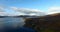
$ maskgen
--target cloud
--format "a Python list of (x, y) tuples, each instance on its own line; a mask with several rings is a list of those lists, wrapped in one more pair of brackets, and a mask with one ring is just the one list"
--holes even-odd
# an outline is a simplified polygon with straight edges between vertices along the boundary
[(8, 14), (6, 10), (10, 11), (8, 10), (10, 10), (9, 7), (1, 5), (0, 6), (0, 16), (12, 16), (17, 14), (13, 13), (12, 14), (8, 12)]
[(7, 11), (5, 10), (9, 8), (6, 6), (0, 5), (0, 16), (8, 16), (10, 14), (6, 12)]
[(35, 13), (40, 12), (42, 11), (35, 9), (23, 8), (11, 7), (12, 9), (13, 10), (21, 12), (33, 12), (31, 13), (37, 12)]
[(40, 15), (44, 15), (44, 12), (40, 11), (42, 10), (35, 9), (23, 8), (11, 7), (11, 9), (17, 12), (19, 12), (25, 15), (38, 15), (36, 16)]
[(48, 14), (60, 13), (60, 7), (50, 7), (48, 10)]
[(4, 12), (4, 7), (0, 6), (0, 12)]
[[(12, 7), (2, 6), (4, 5), (0, 6), (0, 16), (12, 16), (23, 15), (33, 15), (40, 16), (45, 15), (44, 11), (43, 13), (42, 10), (35, 9), (23, 8)], [(10, 11), (8, 10), (12, 11), (10, 10), (14, 11), (10, 13), (5, 10), (7, 10)]]
[(0, 6), (0, 16), (2, 16), (6, 14), (5, 11), (4, 7), (2, 6)]

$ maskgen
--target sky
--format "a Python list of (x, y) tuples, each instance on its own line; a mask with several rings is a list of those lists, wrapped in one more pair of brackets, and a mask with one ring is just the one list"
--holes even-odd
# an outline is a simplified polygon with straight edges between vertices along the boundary
[(40, 12), (50, 14), (59, 12), (60, 14), (60, 0), (0, 0), (0, 14), (3, 15), (16, 15), (25, 14), (34, 15), (38, 15), (42, 13)]

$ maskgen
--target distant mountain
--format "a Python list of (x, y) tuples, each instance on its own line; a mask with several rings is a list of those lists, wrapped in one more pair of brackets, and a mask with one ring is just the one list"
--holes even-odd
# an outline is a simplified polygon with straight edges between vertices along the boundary
[(0, 16), (0, 18), (4, 18), (9, 16)]

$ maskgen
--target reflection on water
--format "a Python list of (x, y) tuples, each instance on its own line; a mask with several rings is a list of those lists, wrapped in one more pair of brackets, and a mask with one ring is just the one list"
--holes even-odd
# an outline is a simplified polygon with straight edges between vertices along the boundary
[(21, 27), (24, 23), (24, 19), (21, 17), (17, 17), (15, 18), (11, 17), (7, 17), (5, 18), (0, 18), (0, 27), (3, 26), (13, 26), (19, 24), (20, 24)]

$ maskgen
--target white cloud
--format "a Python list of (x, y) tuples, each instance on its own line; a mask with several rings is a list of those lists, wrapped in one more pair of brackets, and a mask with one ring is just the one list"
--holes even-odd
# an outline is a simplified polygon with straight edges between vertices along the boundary
[(0, 6), (0, 12), (4, 12), (4, 7)]
[(50, 7), (48, 10), (48, 14), (60, 13), (60, 7)]
[[(12, 14), (11, 13), (7, 13), (6, 10), (7, 9), (9, 8), (6, 6), (0, 5), (0, 16), (12, 16)], [(14, 12), (13, 15), (16, 15)]]
[(11, 7), (12, 9), (13, 10), (21, 12), (42, 12), (39, 10), (35, 9), (23, 8)]
[[(38, 16), (45, 15), (44, 11), (43, 13), (42, 10), (35, 9), (23, 8), (11, 7), (4, 6), (0, 6), (0, 16), (12, 16), (23, 15), (34, 15)], [(12, 10), (13, 12), (12, 13), (8, 13), (7, 14), (6, 9), (8, 10)]]
[(35, 9), (23, 8), (11, 7), (11, 9), (17, 12), (19, 12), (25, 15), (44, 15), (44, 12), (40, 11), (42, 10)]
[(0, 16), (2, 16), (6, 15), (5, 10), (3, 6), (0, 6)]

